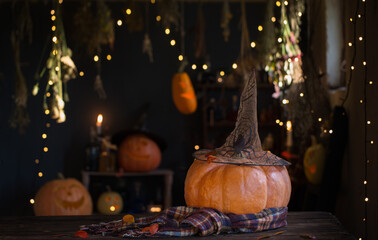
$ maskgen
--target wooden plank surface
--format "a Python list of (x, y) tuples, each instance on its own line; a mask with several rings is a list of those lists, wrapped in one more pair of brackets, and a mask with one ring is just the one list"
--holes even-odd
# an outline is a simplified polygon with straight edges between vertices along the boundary
[[(313, 236), (317, 239), (344, 239), (342, 240), (356, 239), (346, 231), (337, 219), (332, 214), (325, 212), (289, 212), (287, 219), (289, 225), (279, 229), (255, 233), (228, 234), (203, 237), (185, 237), (184, 239), (225, 239), (229, 240), (236, 239), (257, 239), (262, 236), (268, 236), (263, 239), (283, 239), (281, 240), (309, 239), (308, 236)], [(120, 219), (122, 215), (115, 216), (93, 215), (88, 216), (70, 216), (48, 217), (36, 217), (32, 216), (14, 217), (0, 217), (0, 239), (73, 239), (75, 232), (79, 230), (80, 225), (111, 221)], [(89, 239), (117, 239), (117, 237), (103, 237), (99, 235), (89, 235)], [(169, 239), (183, 239), (176, 237), (169, 237)], [(283, 232), (278, 235), (272, 235), (278, 232)]]

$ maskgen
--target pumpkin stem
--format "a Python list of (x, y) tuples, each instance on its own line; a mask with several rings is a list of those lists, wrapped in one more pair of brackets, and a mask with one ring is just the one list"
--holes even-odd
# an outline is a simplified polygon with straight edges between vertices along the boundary
[(184, 58), (180, 65), (178, 69), (178, 73), (180, 73), (184, 72), (185, 68), (188, 63), (187, 59), (185, 56)]
[(66, 178), (65, 177), (61, 172), (58, 172), (57, 175), (58, 179), (62, 180)]

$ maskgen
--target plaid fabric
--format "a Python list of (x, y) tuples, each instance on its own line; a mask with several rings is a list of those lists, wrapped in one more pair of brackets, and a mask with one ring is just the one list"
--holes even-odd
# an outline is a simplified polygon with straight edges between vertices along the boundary
[(134, 237), (151, 236), (153, 235), (148, 231), (142, 229), (148, 227), (154, 224), (158, 224), (158, 231), (153, 236), (190, 236), (195, 235), (205, 236), (213, 234), (245, 232), (255, 232), (283, 227), (287, 225), (286, 219), (287, 213), (287, 207), (273, 208), (267, 208), (258, 213), (237, 215), (238, 214), (225, 214), (215, 209), (209, 208), (199, 208), (179, 206), (170, 208), (165, 210), (158, 215), (138, 218), (131, 224), (127, 224), (120, 220), (104, 223), (80, 226), (80, 229), (93, 234), (102, 234), (104, 237), (109, 235), (113, 236)]

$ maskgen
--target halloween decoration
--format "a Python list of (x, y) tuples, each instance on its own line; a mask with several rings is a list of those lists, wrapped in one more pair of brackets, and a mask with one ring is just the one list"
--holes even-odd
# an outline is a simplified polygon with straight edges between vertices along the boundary
[(153, 50), (151, 40), (149, 36), (149, 3), (146, 3), (145, 8), (145, 15), (146, 21), (145, 19), (146, 25), (146, 29), (145, 33), (142, 47), (142, 51), (143, 53), (147, 53), (149, 58), (150, 63), (153, 63)]
[(122, 196), (118, 193), (111, 190), (109, 186), (107, 186), (107, 191), (101, 194), (98, 199), (97, 204), (97, 209), (101, 214), (105, 214), (109, 215), (118, 214), (123, 211), (123, 201)]
[(88, 215), (92, 213), (92, 201), (91, 197), (88, 192), (82, 184), (78, 180), (71, 178), (66, 179), (61, 179), (55, 180), (48, 182), (43, 186), (39, 190), (36, 195), (35, 199), (34, 210), (36, 216), (47, 216), (70, 215)]
[(126, 137), (120, 144), (118, 150), (118, 158), (119, 164), (125, 171), (136, 172), (147, 172), (156, 169), (160, 165), (161, 161), (161, 152), (157, 144), (151, 139), (142, 133), (137, 134), (133, 134)]
[(164, 28), (171, 28), (173, 24), (176, 28), (178, 25), (180, 13), (179, 15), (179, 9), (177, 1), (171, 0), (163, 0), (158, 2), (158, 6), (159, 14), (160, 15), (162, 20), (162, 24)]
[(257, 101), (256, 78), (254, 70), (251, 77), (245, 87), (241, 96), (237, 120), (235, 128), (232, 133), (228, 136), (224, 145), (213, 150), (206, 149), (197, 151), (194, 154), (195, 160), (188, 171), (185, 182), (185, 199), (188, 206), (195, 207), (208, 207), (215, 208), (225, 213), (232, 213), (241, 214), (258, 212), (266, 208), (277, 207), (286, 207), (289, 201), (291, 192), (291, 184), (289, 176), (285, 166), (291, 164), (286, 161), (268, 152), (262, 150), (261, 144), (257, 130)]
[(186, 72), (182, 72), (180, 73), (176, 73), (173, 78), (172, 81), (172, 94), (174, 103), (176, 107), (181, 113), (186, 114), (191, 114), (195, 112), (197, 107), (197, 101), (194, 89), (190, 79), (187, 73)]
[(315, 136), (311, 136), (312, 140), (312, 144), (306, 151), (304, 157), (303, 164), (306, 177), (309, 182), (316, 185), (320, 184), (322, 180), (323, 172), (325, 161), (326, 155), (326, 151), (322, 144), (316, 142), (316, 140)]

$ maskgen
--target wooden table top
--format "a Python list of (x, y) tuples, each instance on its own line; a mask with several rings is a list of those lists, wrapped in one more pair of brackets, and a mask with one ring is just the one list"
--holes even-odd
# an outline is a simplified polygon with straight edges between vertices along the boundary
[[(263, 236), (268, 237), (262, 239), (280, 239), (284, 240), (307, 239), (311, 239), (312, 235), (316, 239), (340, 239), (347, 240), (356, 238), (346, 231), (335, 216), (326, 212), (289, 212), (287, 217), (288, 225), (279, 229), (254, 233), (226, 234), (218, 235), (214, 235), (206, 237), (169, 237), (169, 239), (213, 239), (217, 238), (228, 239), (258, 239)], [(74, 237), (75, 232), (79, 230), (80, 225), (90, 224), (121, 219), (122, 215), (115, 216), (95, 215), (87, 216), (65, 216), (43, 217), (27, 216), (17, 217), (13, 216), (9, 217), (0, 216), (0, 239), (36, 239), (40, 240), (45, 239), (79, 239)], [(103, 237), (100, 235), (89, 235), (89, 239), (117, 239), (117, 237)], [(283, 232), (277, 236), (273, 234), (278, 232)]]

